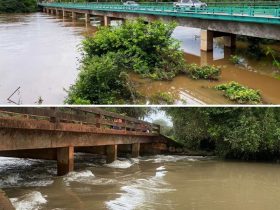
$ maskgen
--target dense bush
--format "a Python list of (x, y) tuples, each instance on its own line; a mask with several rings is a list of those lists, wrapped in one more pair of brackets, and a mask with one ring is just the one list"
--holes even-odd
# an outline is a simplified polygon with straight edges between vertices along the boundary
[(151, 100), (152, 104), (174, 104), (175, 100), (171, 94), (167, 92), (159, 92), (155, 94), (151, 97)]
[(81, 64), (80, 73), (76, 82), (68, 92), (68, 97), (65, 102), (72, 104), (76, 104), (81, 102), (84, 104), (103, 104), (132, 103), (136, 101), (136, 94), (127, 77), (127, 73), (131, 71), (135, 72), (145, 77), (156, 79), (163, 79), (167, 80), (171, 79), (180, 71), (185, 67), (185, 61), (183, 56), (183, 52), (179, 49), (179, 43), (171, 37), (172, 32), (176, 25), (174, 24), (165, 24), (159, 21), (147, 23), (142, 19), (134, 21), (129, 21), (125, 24), (118, 27), (102, 27), (92, 36), (85, 39), (82, 44), (82, 50), (84, 55)]
[(146, 77), (150, 77), (154, 79), (170, 79), (174, 77), (177, 72), (185, 68), (185, 61), (183, 56), (183, 52), (179, 49), (179, 42), (170, 37), (176, 25), (175, 23), (165, 24), (159, 21), (147, 23), (142, 19), (139, 19), (135, 21), (129, 21), (125, 24), (119, 27), (101, 27), (99, 31), (97, 31), (95, 35), (86, 39), (83, 43), (83, 48), (87, 56), (102, 56), (110, 52), (114, 52), (123, 55), (123, 69), (133, 71)]
[(124, 98), (128, 101), (132, 102), (134, 92), (128, 81), (126, 72), (122, 71), (119, 65), (120, 57), (114, 53), (109, 53), (101, 57), (95, 56), (84, 60), (82, 65), (80, 71), (78, 78), (75, 84), (71, 86), (68, 92), (68, 97), (65, 102), (71, 104), (121, 104), (125, 103)]
[(221, 69), (219, 67), (207, 65), (203, 66), (199, 66), (196, 64), (188, 64), (186, 68), (182, 72), (186, 74), (192, 78), (195, 79), (201, 79), (218, 80), (219, 78), (221, 73)]
[(214, 149), (217, 155), (228, 158), (247, 159), (254, 159), (268, 160), (279, 159), (280, 151), (280, 108), (273, 108), (263, 107), (259, 108), (255, 107), (233, 107), (229, 108), (221, 107), (212, 108), (166, 108), (165, 109), (172, 119), (174, 127), (174, 133), (176, 140), (185, 144), (185, 146), (193, 150), (197, 150), (201, 149), (201, 144), (207, 142), (209, 147), (215, 145)]
[(240, 104), (256, 104), (261, 103), (261, 95), (259, 91), (257, 90), (251, 89), (247, 87), (243, 86), (236, 82), (230, 82), (228, 83), (222, 84), (215, 87), (218, 90), (224, 91), (224, 95), (228, 98), (233, 101), (235, 101)]
[(24, 12), (22, 13), (29, 12), (35, 12), (37, 9), (37, 1), (35, 0), (1, 0), (0, 3), (0, 13), (17, 13)]

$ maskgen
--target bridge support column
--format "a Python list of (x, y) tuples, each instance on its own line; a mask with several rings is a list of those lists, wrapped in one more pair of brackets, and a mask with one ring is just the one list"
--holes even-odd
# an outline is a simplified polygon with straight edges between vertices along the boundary
[(59, 10), (57, 9), (55, 9), (55, 12), (56, 16), (59, 16)]
[(85, 21), (86, 23), (90, 22), (90, 14), (86, 13), (85, 14)]
[(110, 24), (110, 17), (106, 16), (104, 16), (103, 23), (102, 25), (105, 26), (109, 26)]
[(74, 147), (72, 146), (68, 147), (60, 148), (57, 148), (57, 175), (60, 176), (64, 175), (74, 170)]
[(72, 12), (72, 19), (75, 20), (77, 19), (77, 14), (74, 12)]
[(201, 50), (204, 51), (212, 51), (213, 49), (213, 31), (207, 30), (201, 30)]
[(63, 18), (66, 17), (66, 13), (64, 9), (62, 11), (62, 16)]
[(201, 51), (200, 56), (200, 65), (203, 66), (210, 64), (213, 60), (213, 52), (211, 52)]
[(132, 157), (135, 158), (139, 156), (140, 148), (140, 143), (139, 143), (132, 144), (132, 148), (131, 146), (132, 152)]
[(114, 162), (117, 158), (117, 145), (107, 145), (106, 148), (106, 163), (110, 163)]
[(223, 40), (224, 38), (224, 46), (226, 47), (235, 48), (236, 44), (236, 35), (232, 34), (228, 35), (230, 36), (224, 36)]

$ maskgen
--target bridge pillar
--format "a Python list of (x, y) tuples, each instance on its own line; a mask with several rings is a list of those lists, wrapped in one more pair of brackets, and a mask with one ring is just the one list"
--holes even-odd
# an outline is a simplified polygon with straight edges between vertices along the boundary
[(201, 50), (204, 51), (212, 51), (213, 49), (213, 33), (214, 35), (213, 31), (207, 30), (201, 30)]
[(60, 176), (64, 175), (74, 170), (74, 147), (72, 146), (68, 146), (70, 147), (58, 148), (57, 149), (57, 175)]
[(103, 23), (102, 25), (105, 26), (109, 26), (110, 24), (110, 17), (106, 16), (104, 16)]
[(77, 19), (77, 14), (74, 12), (72, 12), (72, 19), (75, 20)]
[(213, 52), (211, 52), (201, 51), (200, 56), (200, 65), (203, 66), (210, 64), (211, 64), (211, 63), (213, 60)]
[(114, 162), (117, 158), (117, 145), (107, 145), (106, 148), (106, 163), (110, 163)]
[(231, 34), (228, 36), (224, 36), (223, 40), (224, 38), (224, 46), (226, 47), (235, 48), (236, 44), (236, 36), (235, 34)]
[(85, 14), (85, 20), (86, 24), (88, 22), (90, 22), (90, 14), (86, 13)]
[(59, 10), (57, 9), (55, 9), (55, 13), (58, 17), (59, 15)]
[(132, 157), (135, 158), (139, 156), (140, 148), (140, 143), (134, 143), (136, 144), (132, 144)]

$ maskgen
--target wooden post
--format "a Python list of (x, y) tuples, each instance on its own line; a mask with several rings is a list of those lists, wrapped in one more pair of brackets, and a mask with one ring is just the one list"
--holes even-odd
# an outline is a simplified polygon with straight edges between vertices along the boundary
[(63, 18), (66, 17), (66, 12), (63, 8), (62, 13)]
[(106, 163), (110, 163), (114, 162), (117, 158), (117, 145), (107, 145), (106, 148)]
[(132, 144), (132, 148), (131, 146), (132, 152), (132, 157), (135, 158), (139, 156), (140, 147), (140, 143), (139, 143)]
[(70, 147), (57, 148), (57, 174), (58, 176), (62, 176), (74, 170), (74, 147), (72, 146), (68, 146)]
[(204, 51), (212, 51), (213, 49), (213, 31), (207, 30), (201, 30), (201, 50)]
[(110, 24), (110, 17), (106, 16), (104, 16), (104, 23), (103, 21), (104, 26), (109, 26)]

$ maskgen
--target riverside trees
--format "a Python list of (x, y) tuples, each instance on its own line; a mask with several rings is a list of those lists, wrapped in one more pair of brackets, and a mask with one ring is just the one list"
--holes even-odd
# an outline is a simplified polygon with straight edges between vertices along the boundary
[(35, 12), (37, 8), (37, 1), (35, 0), (1, 0), (0, 3), (0, 13), (17, 13), (24, 12), (22, 13), (29, 12)]
[(172, 117), (175, 136), (177, 140), (185, 144), (186, 147), (194, 150), (199, 149), (206, 141), (210, 146), (215, 145), (215, 152), (222, 157), (242, 159), (256, 159), (269, 160), (278, 158), (280, 153), (280, 109), (276, 108), (238, 107), (230, 108), (167, 108), (167, 113)]

